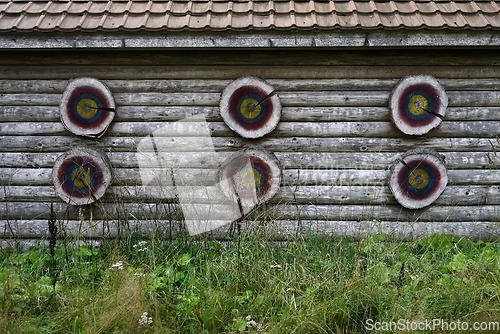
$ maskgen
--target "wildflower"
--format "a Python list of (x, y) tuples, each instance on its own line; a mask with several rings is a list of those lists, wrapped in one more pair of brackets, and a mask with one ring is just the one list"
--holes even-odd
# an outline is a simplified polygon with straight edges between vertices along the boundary
[(249, 315), (245, 317), (246, 323), (246, 328), (249, 329), (253, 328), (257, 330), (257, 331), (261, 331), (263, 328), (262, 324), (257, 323), (256, 321), (252, 319), (251, 315)]
[(152, 317), (148, 317), (148, 312), (144, 312), (141, 316), (139, 320), (139, 324), (142, 325), (148, 325), (152, 323)]
[(282, 270), (282, 266), (276, 263), (275, 263), (271, 265), (270, 264), (270, 269), (281, 270)]
[(147, 241), (139, 241), (138, 243), (133, 245), (133, 249), (134, 248), (139, 252), (145, 252), (147, 249)]
[(123, 269), (123, 262), (121, 261), (119, 261), (115, 263), (111, 266), (112, 269), (116, 269), (121, 270)]

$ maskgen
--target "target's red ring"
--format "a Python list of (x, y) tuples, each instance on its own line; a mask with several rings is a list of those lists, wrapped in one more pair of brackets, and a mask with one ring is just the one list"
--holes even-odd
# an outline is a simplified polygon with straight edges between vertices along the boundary
[(281, 104), (279, 98), (275, 93), (274, 88), (264, 80), (260, 78), (251, 76), (247, 76), (235, 80), (228, 85), (222, 93), (220, 103), (220, 112), (224, 121), (228, 127), (243, 137), (252, 139), (261, 137), (269, 133), (274, 130), (279, 122), (281, 115)]
[(111, 182), (111, 169), (109, 161), (106, 155), (102, 152), (86, 147), (75, 147), (57, 158), (53, 168), (52, 177), (56, 193), (64, 202), (76, 205), (84, 205), (93, 203), (102, 197)]
[(444, 89), (440, 83), (433, 77), (428, 75), (406, 76), (398, 82), (391, 94), (389, 102), (392, 120), (399, 130), (406, 134), (413, 135), (422, 135), (427, 133), (440, 124), (445, 114), (448, 103), (448, 98)]
[(277, 158), (273, 153), (260, 147), (250, 147), (250, 148), (239, 151), (234, 154), (220, 167), (218, 175), (219, 185), (222, 191), (226, 197), (236, 202), (240, 201), (244, 207), (248, 208), (267, 201), (273, 197), (279, 189), (281, 181), (281, 167)]
[(422, 208), (431, 204), (439, 197), (446, 187), (448, 181), (447, 170), (443, 159), (435, 150), (425, 149), (421, 150), (412, 150), (407, 152), (393, 164), (391, 168), (388, 182), (391, 190), (396, 200), (404, 207), (410, 209), (417, 209)]
[(116, 106), (111, 92), (107, 86), (96, 78), (81, 77), (73, 80), (69, 82), (62, 96), (60, 104), (60, 112), (61, 120), (66, 129), (77, 135), (92, 137), (98, 137), (102, 136), (114, 118)]

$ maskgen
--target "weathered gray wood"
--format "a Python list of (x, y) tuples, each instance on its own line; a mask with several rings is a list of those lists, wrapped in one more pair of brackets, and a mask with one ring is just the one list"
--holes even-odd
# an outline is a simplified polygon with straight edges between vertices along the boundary
[[(278, 204), (270, 207), (260, 213), (255, 213), (257, 219), (268, 221), (277, 220), (306, 220), (317, 219), (334, 221), (339, 220), (381, 220), (414, 222), (419, 221), (474, 221), (499, 222), (500, 208), (496, 205), (464, 206), (431, 206), (423, 209), (415, 210), (405, 209), (398, 205), (354, 205), (290, 204)], [(158, 203), (100, 203), (94, 205), (82, 207), (71, 206), (60, 203), (54, 203), (54, 210), (60, 219), (83, 219), (106, 220), (117, 219), (125, 221), (129, 219), (150, 220), (158, 220), (181, 219), (179, 209), (175, 204), (158, 202)], [(35, 219), (41, 219), (48, 216), (50, 209), (48, 203), (34, 202), (6, 202), (0, 209), (0, 219), (20, 220)], [(237, 206), (228, 204), (196, 204), (196, 208), (202, 219), (217, 220), (233, 217), (239, 212)]]
[[(254, 222), (242, 223), (242, 229), (247, 234), (256, 234), (264, 238), (268, 238), (274, 240), (290, 240), (307, 237), (312, 235), (317, 236), (347, 236), (359, 239), (378, 233), (383, 233), (388, 235), (390, 239), (405, 240), (413, 240), (429, 236), (435, 234), (448, 234), (458, 237), (465, 237), (474, 240), (497, 240), (500, 234), (500, 224), (493, 222), (479, 222), (475, 221), (463, 222), (454, 222), (448, 221), (444, 223), (439, 221), (424, 222), (386, 221), (347, 221), (303, 220), (298, 222), (289, 220), (277, 220), (268, 225), (260, 226)], [(216, 237), (223, 238), (228, 236), (227, 227), (208, 234)]]
[[(283, 185), (318, 186), (340, 185), (345, 186), (357, 186), (386, 185), (388, 174), (388, 170), (338, 169), (325, 170), (309, 169), (288, 169), (283, 171)], [(448, 170), (449, 181), (449, 185), (496, 185), (500, 184), (500, 173), (493, 169), (478, 169), (462, 170)]]
[(477, 221), (498, 222), (500, 213), (500, 209), (496, 206), (432, 206), (418, 210), (411, 210), (405, 209), (398, 205), (394, 206), (381, 206), (317, 205), (299, 205), (289, 204), (287, 205), (278, 205), (270, 209), (262, 214), (262, 218), (291, 220), (312, 219), (321, 219), (334, 221), (339, 220), (389, 220), (415, 222), (418, 221)]
[[(308, 204), (367, 205), (393, 205), (397, 203), (389, 189), (385, 185), (381, 185), (327, 186), (322, 185), (304, 186), (282, 186), (270, 202), (275, 204), (286, 203)], [(183, 192), (192, 195), (192, 203), (205, 204), (209, 203), (220, 204), (222, 196), (221, 190), (216, 186), (212, 185), (202, 188), (198, 187), (148, 186), (111, 186), (100, 202), (107, 203), (123, 202), (125, 206), (129, 203), (153, 203), (170, 199), (175, 200), (172, 194)], [(448, 186), (442, 194), (433, 204), (438, 205), (451, 206), (476, 205), (500, 205), (500, 187), (497, 185), (485, 186)], [(58, 202), (59, 198), (51, 186), (6, 186), (0, 192), (0, 201), (11, 202), (27, 201), (51, 203)]]
[[(297, 152), (400, 152), (412, 149), (417, 146), (421, 148), (438, 148), (442, 152), (471, 151), (492, 153), (500, 148), (500, 142), (495, 138), (441, 138), (431, 137), (413, 138), (409, 137), (403, 138), (364, 138), (340, 137), (336, 138), (292, 137), (266, 137), (255, 140), (248, 140), (236, 137), (211, 137), (214, 149), (218, 152), (231, 151), (244, 148), (254, 145), (258, 145), (274, 152), (290, 151)], [(58, 152), (67, 150), (74, 146), (84, 144), (118, 152), (129, 152), (137, 150), (137, 145), (144, 137), (111, 137), (105, 136), (96, 141), (90, 141), (78, 137), (61, 135), (42, 136), (38, 135), (26, 136), (14, 136), (6, 135), (0, 137), (0, 152)], [(169, 143), (161, 147), (161, 151), (167, 151), (167, 147), (185, 147), (193, 142), (192, 138), (177, 137), (167, 138), (154, 138), (158, 146), (162, 143)], [(190, 151), (204, 151), (204, 147), (191, 146)]]
[(389, 71), (387, 66), (373, 65), (347, 66), (338, 66), (324, 65), (316, 66), (306, 64), (302, 66), (292, 65), (248, 65), (244, 66), (224, 65), (217, 66), (195, 65), (147, 66), (143, 65), (129, 66), (110, 64), (103, 66), (95, 65), (81, 66), (52, 64), (52, 66), (30, 64), (30, 66), (10, 66), (6, 65), (0, 66), (0, 78), (4, 79), (25, 80), (32, 80), (36, 79), (47, 80), (59, 79), (67, 80), (71, 78), (85, 76), (97, 77), (103, 80), (124, 80), (137, 79), (140, 72), (140, 79), (159, 80), (186, 79), (199, 80), (203, 79), (218, 80), (226, 80), (248, 75), (260, 76), (264, 78), (283, 79), (350, 79), (354, 78), (363, 79), (398, 79), (406, 75), (426, 73), (437, 78), (462, 79), (474, 78), (479, 79), (488, 79), (500, 77), (500, 70), (498, 66), (485, 65), (481, 66), (445, 65), (440, 64), (432, 66), (426, 65), (392, 67)]
[[(397, 154), (384, 152), (380, 153), (338, 153), (316, 152), (277, 152), (276, 155), (285, 169), (301, 168), (306, 169), (384, 169), (391, 165), (398, 156)], [(500, 168), (500, 157), (488, 152), (445, 152), (447, 169), (480, 169), (484, 168), (493, 169)], [(167, 166), (198, 168), (218, 168), (224, 160), (228, 158), (231, 152), (219, 152), (215, 155), (193, 152), (191, 153), (166, 153), (162, 154), (163, 161), (168, 161)], [(3, 167), (31, 168), (52, 167), (56, 158), (62, 153), (9, 153), (1, 152), (0, 159)], [(113, 168), (121, 168), (138, 167), (136, 153), (130, 152), (108, 152)], [(152, 159), (156, 157), (153, 152), (147, 156)]]
[[(317, 122), (340, 121), (390, 121), (389, 109), (385, 107), (336, 107), (332, 106), (322, 107), (303, 107), (283, 107), (281, 121), (290, 122), (297, 122), (313, 121)], [(209, 121), (222, 121), (219, 112), (219, 108), (214, 106), (119, 106), (115, 121), (126, 122), (134, 121), (141, 122), (145, 120), (152, 121), (179, 121), (191, 116), (202, 114)], [(38, 106), (0, 106), (0, 122), (31, 122), (35, 121), (50, 122), (56, 122), (60, 119), (58, 106)], [(449, 107), (444, 121), (500, 121), (500, 107)]]
[[(144, 80), (139, 78), (135, 80), (106, 80), (106, 85), (115, 93), (133, 93), (156, 92), (166, 93), (171, 92), (221, 92), (231, 80), (212, 80), (208, 79), (200, 80), (189, 79), (185, 80)], [(293, 90), (304, 91), (325, 91), (348, 90), (389, 91), (397, 84), (398, 79), (380, 79), (374, 78), (370, 80), (358, 79), (322, 79), (318, 80), (310, 79), (297, 80), (291, 79), (286, 80), (269, 78), (267, 81), (279, 91)], [(67, 84), (66, 80), (0, 80), (0, 90), (4, 93), (46, 93), (57, 94), (62, 92)], [(473, 78), (462, 80), (441, 78), (440, 81), (446, 90), (500, 90), (500, 84), (497, 79), (477, 79)]]
[[(241, 221), (241, 230), (244, 235), (255, 235), (271, 240), (290, 240), (303, 238), (311, 235), (320, 236), (346, 236), (360, 239), (378, 233), (387, 234), (391, 239), (406, 240), (413, 240), (435, 234), (448, 234), (458, 237), (465, 237), (474, 240), (496, 240), (500, 235), (500, 226), (494, 222), (479, 222), (475, 221), (461, 222), (453, 222), (449, 221), (445, 223), (437, 221), (427, 222), (381, 221), (346, 221), (304, 220), (300, 221), (290, 220), (276, 220), (268, 224), (252, 221)], [(153, 230), (155, 234), (166, 238), (175, 237), (185, 233), (184, 222), (137, 220), (129, 220), (125, 223), (114, 221), (84, 221), (66, 220), (59, 222), (69, 236), (87, 238), (86, 243), (90, 242), (89, 238), (101, 238), (126, 237), (132, 233), (148, 238)], [(12, 247), (27, 240), (29, 245), (40, 243), (39, 237), (48, 237), (47, 220), (26, 220), (10, 221), (0, 220), (1, 236), (4, 243), (1, 247), (8, 246)], [(200, 236), (221, 239), (227, 239), (234, 235), (229, 224)], [(219, 222), (214, 222), (219, 226)]]
[[(364, 170), (360, 169), (288, 169), (283, 171), (282, 178), (282, 186), (289, 186), (378, 186), (385, 185), (388, 177), (388, 171), (383, 169)], [(52, 168), (0, 168), (0, 186), (43, 186), (52, 185)], [(500, 173), (494, 169), (477, 169), (461, 170), (448, 170), (449, 178), (449, 185), (471, 186), (476, 185), (500, 185)], [(175, 172), (182, 176), (185, 185), (200, 186), (208, 186), (213, 185), (217, 182), (216, 177), (217, 169), (206, 169), (186, 168)], [(138, 168), (113, 168), (113, 184), (123, 186), (142, 186), (141, 174)]]
[[(232, 43), (229, 48), (212, 49), (201, 57), (199, 49), (193, 50), (184, 49), (180, 52), (153, 52), (146, 50), (106, 49), (106, 52), (97, 53), (93, 50), (86, 50), (80, 49), (74, 52), (62, 52), (56, 49), (44, 50), (43, 57), (38, 52), (18, 50), (5, 50), (6, 56), (3, 64), (8, 65), (93, 65), (97, 64), (129, 66), (132, 58), (135, 65), (156, 65), (160, 64), (181, 65), (189, 64), (214, 66), (225, 65), (245, 65), (266, 64), (273, 66), (293, 65), (291, 66), (318, 65), (328, 66), (343, 65), (355, 66), (364, 65), (414, 66), (419, 65), (485, 66), (500, 65), (499, 59), (494, 48), (483, 48), (495, 38), (488, 32), (482, 33), (483, 41), (479, 32), (475, 31), (465, 38), (484, 46), (481, 50), (481, 57), (470, 57), (469, 53), (457, 52), (437, 48), (431, 49), (421, 47), (408, 49), (404, 48), (392, 49), (383, 48), (358, 50), (339, 48), (340, 44), (326, 50), (317, 47), (304, 49), (299, 52), (276, 48), (269, 48), (255, 49), (250, 53), (239, 48), (239, 44)], [(442, 31), (440, 38), (434, 38), (436, 32), (423, 38), (422, 31), (415, 31), (412, 37), (404, 33), (399, 40), (393, 36), (385, 36), (380, 39), (394, 41), (400, 46), (407, 41), (429, 38), (442, 43), (444, 37), (458, 43), (457, 36), (450, 35), (450, 31)], [(358, 40), (364, 44), (373, 36), (365, 35)], [(294, 43), (306, 41), (302, 38), (297, 41), (296, 34), (293, 38), (294, 47), (300, 46)], [(65, 45), (77, 46), (78, 42), (74, 41)], [(38, 40), (39, 45), (47, 47), (44, 41)], [(462, 31), (460, 40), (463, 44), (464, 35)], [(230, 50), (237, 44), (238, 48)], [(193, 34), (187, 34), (188, 39)]]
[[(342, 137), (346, 136), (367, 137), (402, 137), (398, 129), (391, 122), (323, 122), (319, 123), (307, 122), (280, 122), (274, 131), (266, 136), (273, 137), (279, 136), (288, 138), (297, 136), (306, 137)], [(500, 134), (500, 130), (496, 122), (484, 121), (469, 121), (465, 122), (445, 121), (437, 128), (431, 131), (428, 136), (441, 137), (495, 137)], [(53, 122), (5, 122), (0, 124), (0, 135), (60, 135), (67, 134), (66, 130), (61, 123)], [(160, 129), (166, 129), (168, 123), (164, 122), (113, 122), (106, 133), (106, 136), (147, 136)], [(199, 131), (200, 123), (190, 122), (183, 122), (175, 125), (178, 132), (166, 131), (165, 135), (169, 137), (180, 136), (195, 136), (204, 135)], [(207, 125), (213, 137), (228, 137), (235, 136), (234, 132), (221, 122), (208, 122)], [(155, 134), (156, 137), (162, 134)]]
[[(329, 92), (321, 91), (298, 92), (278, 91), (278, 95), (283, 106), (350, 106), (379, 107), (387, 105), (390, 92), (386, 91), (333, 91)], [(220, 93), (194, 92), (187, 93), (118, 93), (113, 95), (118, 106), (125, 105), (139, 106), (144, 105), (167, 106), (181, 105), (192, 106), (215, 106), (219, 104)], [(497, 107), (500, 99), (500, 92), (494, 91), (447, 91), (450, 107), (470, 106), (488, 106)], [(62, 94), (20, 93), (3, 94), (0, 105), (29, 105), (50, 106), (58, 105)]]

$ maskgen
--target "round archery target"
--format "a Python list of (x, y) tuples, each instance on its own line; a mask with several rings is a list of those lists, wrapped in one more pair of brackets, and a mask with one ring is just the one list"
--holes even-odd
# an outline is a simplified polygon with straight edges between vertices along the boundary
[(412, 150), (405, 154), (392, 166), (389, 177), (389, 186), (396, 200), (403, 206), (410, 209), (418, 209), (429, 205), (435, 201), (441, 194), (444, 190), (448, 181), (447, 170), (443, 158), (436, 152), (432, 150)]
[(448, 98), (444, 89), (438, 81), (434, 77), (427, 75), (419, 75), (417, 76), (408, 76), (399, 81), (391, 94), (390, 101), (391, 116), (394, 123), (403, 133), (411, 135), (420, 135), (425, 134), (440, 124), (445, 113), (448, 103)]
[(61, 199), (69, 204), (82, 205), (93, 203), (102, 197), (111, 182), (111, 169), (110, 164), (107, 158), (104, 154), (89, 148), (82, 147), (78, 147), (72, 149), (59, 157), (54, 164), (52, 177), (56, 192)]
[(273, 153), (259, 147), (252, 147), (238, 152), (229, 158), (221, 167), (219, 171), (219, 184), (224, 195), (234, 201), (240, 201), (244, 207), (250, 207), (267, 201), (275, 195), (279, 189), (281, 181), (281, 168), (279, 162)]
[(111, 91), (103, 83), (96, 79), (84, 77), (70, 81), (63, 94), (60, 104), (60, 110), (61, 120), (64, 126), (71, 132), (78, 135), (93, 137), (98, 137), (102, 136), (115, 116), (115, 103)]
[(220, 102), (220, 113), (225, 123), (234, 131), (244, 138), (258, 138), (263, 136), (274, 130), (279, 122), (281, 115), (281, 103), (272, 86), (262, 79), (257, 77), (247, 76), (235, 80), (228, 85), (223, 91)]

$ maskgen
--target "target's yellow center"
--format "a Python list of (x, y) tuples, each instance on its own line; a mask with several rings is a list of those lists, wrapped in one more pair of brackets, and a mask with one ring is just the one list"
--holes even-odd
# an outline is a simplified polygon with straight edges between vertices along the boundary
[(247, 119), (253, 119), (257, 117), (258, 117), (262, 110), (261, 106), (257, 100), (253, 98), (245, 98), (241, 104), (240, 109), (240, 113)]
[(240, 172), (240, 182), (244, 187), (249, 188), (255, 188), (257, 184), (260, 184), (260, 174), (254, 169), (255, 168), (247, 167)]
[(94, 100), (90, 99), (86, 98), (88, 99), (83, 99), (78, 102), (77, 107), (77, 113), (83, 118), (89, 119), (95, 116), (98, 110), (98, 106), (96, 102)]
[(410, 112), (414, 115), (419, 116), (427, 112), (428, 108), (428, 102), (426, 98), (424, 96), (420, 95), (415, 95), (410, 98), (408, 107)]
[(91, 175), (90, 170), (84, 168), (80, 166), (80, 167), (75, 168), (71, 173), (71, 180), (76, 188), (87, 188), (90, 186), (91, 182)]
[(413, 188), (419, 190), (424, 189), (429, 183), (429, 177), (430, 179), (428, 172), (423, 169), (419, 168), (416, 168), (410, 173), (408, 181), (409, 181), (409, 185)]

